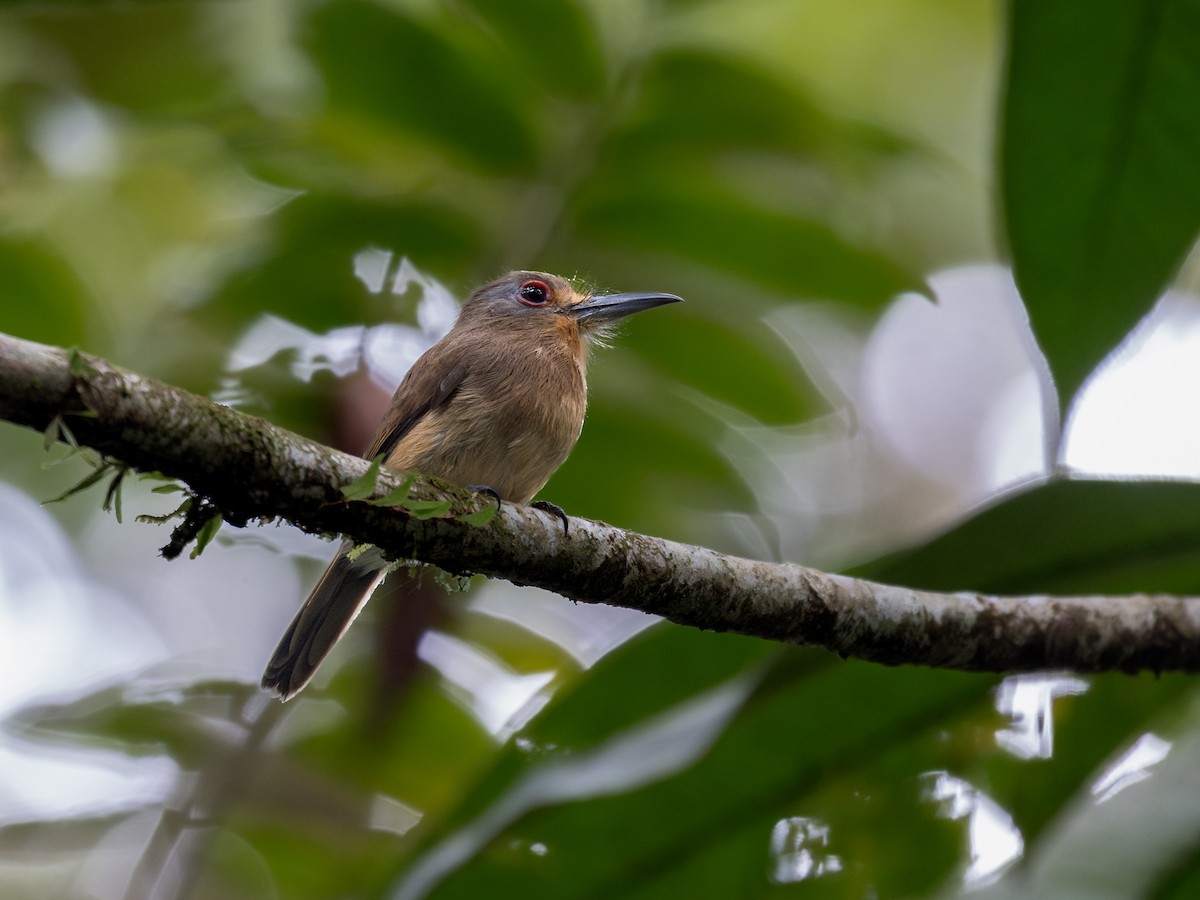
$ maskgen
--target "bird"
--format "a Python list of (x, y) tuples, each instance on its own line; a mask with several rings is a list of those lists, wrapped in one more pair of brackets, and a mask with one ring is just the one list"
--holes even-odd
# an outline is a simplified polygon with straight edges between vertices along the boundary
[[(528, 504), (565, 460), (582, 432), (587, 402), (586, 370), (590, 346), (605, 338), (616, 321), (637, 312), (681, 301), (675, 294), (651, 292), (596, 294), (550, 272), (514, 271), (475, 290), (465, 302), (452, 329), (417, 360), (400, 383), (364, 457), (398, 471), (420, 471), (491, 495), (498, 503)], [(345, 540), (287, 628), (263, 674), (261, 686), (285, 702), (303, 689), (386, 575), (387, 561), (375, 547), (356, 550), (353, 541)], [(566, 513), (549, 503), (543, 507), (557, 513), (567, 527)]]

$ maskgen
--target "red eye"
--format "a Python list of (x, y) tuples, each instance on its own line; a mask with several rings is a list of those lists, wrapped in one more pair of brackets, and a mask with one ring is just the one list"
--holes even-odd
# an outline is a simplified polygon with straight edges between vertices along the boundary
[(529, 306), (543, 306), (550, 301), (550, 289), (543, 281), (532, 280), (523, 283), (517, 292), (517, 299), (522, 303)]

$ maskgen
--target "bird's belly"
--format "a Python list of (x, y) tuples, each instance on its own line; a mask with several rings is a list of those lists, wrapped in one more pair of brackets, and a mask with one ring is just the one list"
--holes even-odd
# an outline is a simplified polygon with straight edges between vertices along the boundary
[[(496, 490), (505, 500), (525, 503), (532, 498), (569, 454), (582, 428), (583, 412), (564, 405), (513, 409), (511, 404), (470, 403), (469, 399), (460, 407), (457, 399), (448, 406), (426, 417), (404, 440), (389, 464), (401, 468), (413, 468), (459, 484), (486, 485)], [(462, 415), (463, 407), (473, 410), (469, 418)]]

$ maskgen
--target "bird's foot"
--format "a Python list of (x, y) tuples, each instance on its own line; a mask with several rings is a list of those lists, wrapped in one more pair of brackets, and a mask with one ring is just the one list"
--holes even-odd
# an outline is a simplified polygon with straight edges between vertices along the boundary
[(563, 509), (557, 505), (548, 501), (542, 500), (537, 500), (530, 505), (536, 508), (556, 516), (561, 520), (564, 530), (564, 534), (569, 533), (569, 518)]
[(491, 486), (479, 484), (473, 484), (471, 485), (466, 485), (466, 489), (479, 494), (483, 494), (489, 496), (495, 501), (497, 513), (502, 509), (502, 499), (498, 491)]

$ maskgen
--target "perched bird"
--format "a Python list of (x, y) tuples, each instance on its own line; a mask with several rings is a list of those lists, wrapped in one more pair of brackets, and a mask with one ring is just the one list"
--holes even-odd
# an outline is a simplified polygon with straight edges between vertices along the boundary
[[(417, 361), (403, 379), (365, 457), (372, 460), (381, 455), (386, 466), (437, 476), (518, 503), (528, 503), (567, 457), (582, 430), (587, 399), (586, 368), (589, 344), (613, 321), (636, 312), (681, 300), (675, 295), (658, 293), (582, 294), (568, 280), (546, 273), (517, 271), (477, 289), (465, 303), (452, 330)], [(285, 701), (301, 690), (384, 578), (386, 562), (374, 548), (352, 557), (353, 542), (345, 541), (285, 632), (263, 676), (262, 685)]]

